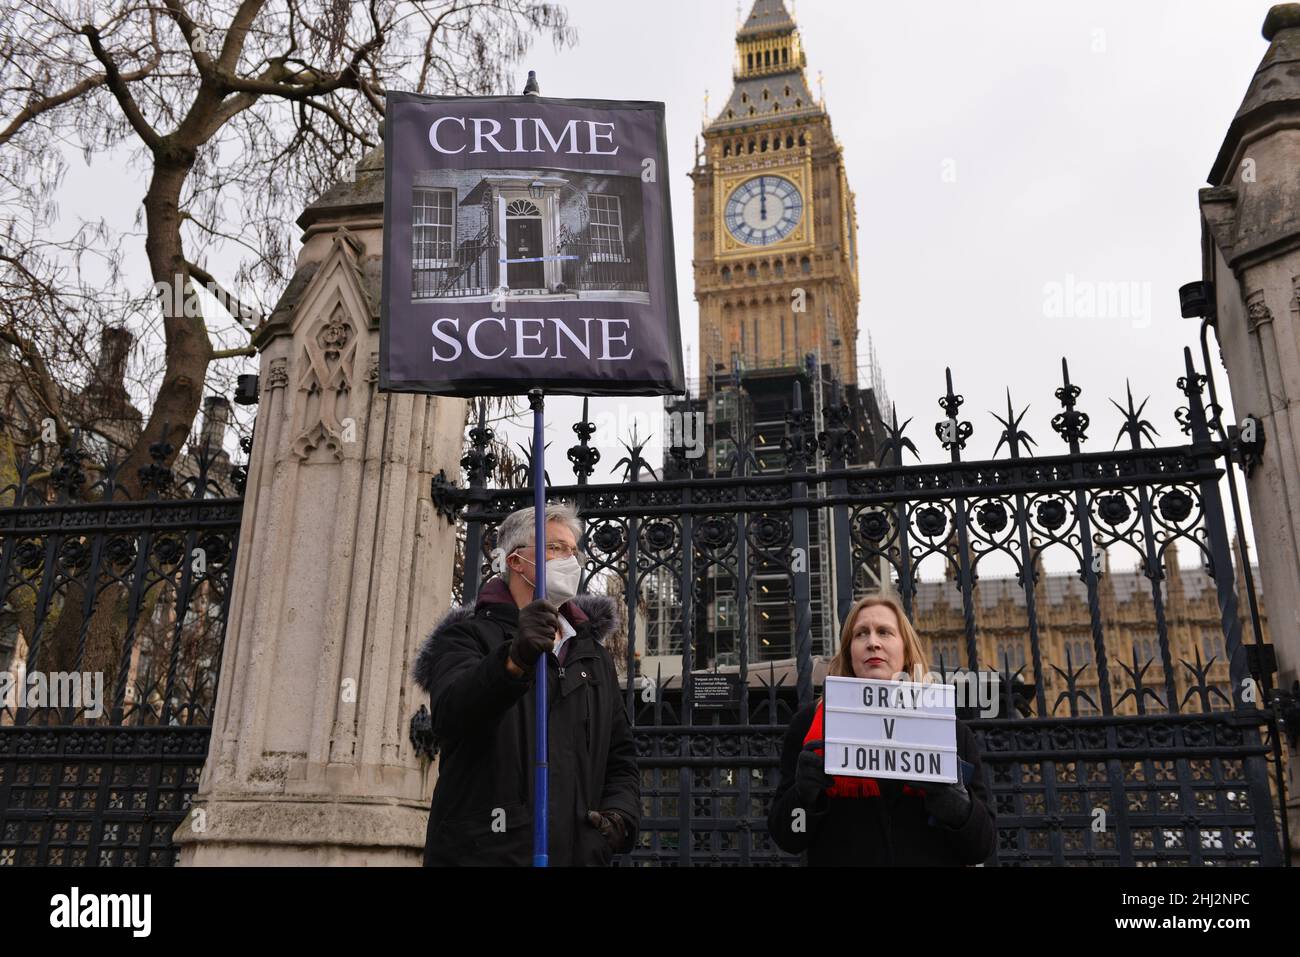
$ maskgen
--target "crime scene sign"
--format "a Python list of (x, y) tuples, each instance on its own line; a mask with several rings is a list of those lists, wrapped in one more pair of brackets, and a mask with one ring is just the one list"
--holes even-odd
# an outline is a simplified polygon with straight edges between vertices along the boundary
[(685, 390), (675, 275), (663, 103), (565, 99), (525, 96), (463, 98), (389, 92), (386, 99), (384, 241), (379, 374), (381, 390), (464, 396), (522, 394), (537, 387), (549, 394), (606, 395), (681, 395)]
[(955, 783), (958, 779), (958, 759), (956, 743), (955, 685), (950, 685), (826, 676), (825, 683), (825, 772), (835, 775)]

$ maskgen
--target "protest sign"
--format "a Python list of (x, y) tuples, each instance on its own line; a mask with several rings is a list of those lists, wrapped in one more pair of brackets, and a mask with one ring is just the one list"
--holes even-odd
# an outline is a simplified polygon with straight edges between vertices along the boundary
[(828, 676), (825, 685), (825, 772), (835, 775), (955, 783), (958, 779), (958, 758), (956, 748), (955, 686)]
[(538, 387), (548, 394), (659, 395), (685, 392), (673, 255), (663, 103), (524, 97), (439, 97), (388, 93), (385, 122), (385, 220), (379, 368), (381, 390), (467, 396), (517, 395)]

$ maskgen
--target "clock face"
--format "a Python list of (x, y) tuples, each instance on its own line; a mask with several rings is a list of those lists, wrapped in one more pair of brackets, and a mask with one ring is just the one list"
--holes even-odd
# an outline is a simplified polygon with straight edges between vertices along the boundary
[(779, 242), (788, 236), (800, 222), (803, 208), (802, 198), (796, 186), (788, 180), (778, 176), (762, 175), (744, 182), (733, 191), (727, 200), (724, 213), (727, 229), (736, 240), (747, 245), (764, 246)]

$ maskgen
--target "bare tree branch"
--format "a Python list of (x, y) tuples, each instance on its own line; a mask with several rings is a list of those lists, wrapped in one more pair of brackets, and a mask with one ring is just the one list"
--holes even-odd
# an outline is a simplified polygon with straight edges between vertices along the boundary
[[(4, 130), (0, 132), (0, 147), (9, 141), (24, 125), (42, 114), (80, 97), (107, 81), (106, 75), (100, 74), (88, 77), (71, 87), (59, 93), (33, 101), (18, 114)], [(129, 83), (145, 77), (155, 69), (159, 60), (155, 58), (150, 64), (143, 68), (122, 75), (122, 79)]]
[(239, 357), (255, 357), (257, 354), (257, 348), (249, 346), (245, 348), (222, 350), (217, 350), (213, 352), (211, 358), (213, 361)]
[(157, 151), (163, 148), (163, 140), (153, 128), (148, 124), (128, 89), (125, 80), (118, 70), (116, 65), (103, 46), (99, 32), (93, 25), (85, 25), (81, 31), (88, 39), (93, 52), (103, 66), (105, 73), (105, 83), (118, 101), (124, 114), (144, 143), (151, 149)]
[[(499, 94), (517, 89), (515, 67), (536, 36), (563, 46), (575, 40), (563, 8), (546, 0), (98, 0), (29, 0), (0, 7), (0, 247), (10, 260), (0, 259), (0, 343), (16, 355), (42, 359), (21, 362), (34, 405), (59, 407), (69, 428), (84, 411), (68, 397), (100, 395), (101, 336), (125, 327), (135, 336), (121, 389), (146, 416), (120, 434), (131, 438), (121, 473), (130, 477), (161, 438), (179, 453), (205, 393), (228, 392), (249, 363), (248, 329), (238, 321), (257, 303), (274, 302), (295, 269), (298, 213), (328, 185), (349, 176), (366, 151), (378, 147), (385, 89), (416, 89), (438, 93)], [(143, 167), (147, 189), (132, 222), (86, 221), (60, 207), (64, 180), (77, 156), (88, 163)], [(194, 314), (196, 284), (206, 286), (222, 305), (205, 321)], [(93, 400), (83, 414), (99, 414)]]

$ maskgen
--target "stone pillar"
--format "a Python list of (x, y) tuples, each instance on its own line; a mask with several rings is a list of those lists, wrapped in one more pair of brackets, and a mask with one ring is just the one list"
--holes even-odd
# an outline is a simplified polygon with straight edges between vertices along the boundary
[[(1246, 481), (1264, 600), (1279, 662), (1279, 684), (1286, 689), (1300, 676), (1300, 3), (1274, 5), (1264, 21), (1263, 36), (1271, 42), (1231, 125), (1209, 177), (1210, 187), (1199, 191), (1203, 225), (1204, 278), (1215, 283), (1218, 334), (1237, 421), (1251, 414), (1261, 419), (1266, 442), (1262, 461)], [(1300, 755), (1290, 754), (1289, 810), (1291, 834), (1300, 834)]]
[(174, 834), (185, 865), (419, 865), (433, 780), (430, 762), (416, 754), (409, 739), (410, 719), (422, 700), (408, 674), (419, 643), (450, 597), (454, 528), (432, 507), (431, 480), (441, 468), (456, 475), (466, 414), (465, 400), (377, 393), (383, 192), (383, 156), (376, 151), (357, 167), (356, 181), (333, 186), (297, 220), (305, 233), (298, 268), (276, 308), (254, 337), (260, 353), (260, 397), (209, 753), (192, 812)]

